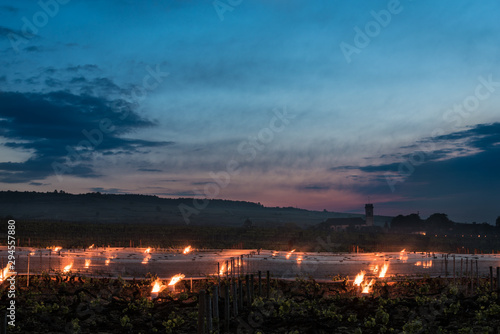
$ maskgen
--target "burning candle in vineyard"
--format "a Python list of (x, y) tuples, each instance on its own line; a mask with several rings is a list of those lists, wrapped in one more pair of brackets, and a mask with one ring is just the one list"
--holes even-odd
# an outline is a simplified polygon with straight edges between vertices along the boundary
[(191, 246), (188, 246), (184, 249), (183, 254), (187, 254), (191, 252)]
[(150, 253), (151, 252), (151, 248), (149, 247), (143, 252), (146, 253)]
[(63, 248), (59, 246), (55, 246), (54, 249), (55, 252), (57, 252), (61, 250)]
[(389, 267), (389, 263), (385, 263), (382, 267), (379, 274), (379, 278), (384, 278), (386, 275), (387, 271)]
[(0, 272), (0, 283), (4, 281), (10, 276), (12, 276), (12, 273), (10, 271), (11, 265), (9, 264), (1, 271)]
[(293, 250), (289, 252), (286, 256), (287, 261), (288, 260), (292, 254), (293, 252), (294, 254), (295, 250), (294, 248)]
[(71, 269), (73, 265), (73, 263), (70, 264), (65, 266), (63, 270), (64, 273), (68, 273)]
[(93, 243), (90, 247), (89, 245), (89, 249), (93, 249), (95, 246)]
[(371, 269), (374, 274), (377, 274), (379, 271), (379, 266), (377, 265), (373, 265), (372, 264)]
[(105, 261), (105, 265), (108, 266), (110, 262), (110, 259), (106, 259)]
[(424, 261), (423, 266), (423, 268), (431, 268), (433, 265), (432, 260), (428, 261)]
[(408, 260), (408, 256), (405, 250), (404, 248), (400, 253), (399, 261), (400, 260), (404, 262), (406, 262)]
[(302, 256), (298, 256), (296, 260), (298, 262), (296, 263), (300, 265), (303, 259), (303, 257)]
[(168, 285), (170, 290), (173, 291), (175, 291), (175, 285), (185, 277), (185, 275), (183, 274), (179, 274), (174, 276), (173, 276), (171, 280)]
[(151, 293), (151, 299), (154, 299), (158, 297), (158, 295), (166, 286), (162, 284), (161, 280), (160, 279), (156, 279), (153, 285), (153, 287)]
[(353, 283), (354, 286), (360, 286), (364, 279), (365, 273), (366, 272), (362, 271), (355, 277), (355, 279)]
[(171, 280), (168, 285), (171, 286), (175, 286), (175, 284), (182, 280), (185, 276), (184, 274), (178, 274), (174, 276), (173, 276)]
[(373, 279), (368, 283), (366, 283), (362, 285), (363, 287), (362, 293), (365, 294), (367, 294), (371, 292), (372, 290), (372, 286), (375, 282), (375, 280)]
[(89, 259), (85, 259), (85, 268), (88, 269), (91, 263), (91, 260)]

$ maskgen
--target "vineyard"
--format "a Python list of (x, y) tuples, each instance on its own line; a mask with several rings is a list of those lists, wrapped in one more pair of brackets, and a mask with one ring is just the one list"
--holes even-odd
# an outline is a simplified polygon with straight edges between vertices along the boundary
[[(178, 282), (173, 289), (168, 287), (156, 295), (152, 293), (152, 287), (157, 278), (151, 274), (140, 280), (130, 280), (102, 278), (90, 278), (74, 275), (69, 273), (52, 276), (46, 274), (31, 276), (28, 288), (26, 276), (18, 276), (17, 304), (23, 306), (18, 308), (16, 328), (10, 328), (11, 333), (207, 333), (252, 333), (468, 333), (497, 333), (500, 326), (500, 304), (496, 290), (496, 280), (469, 278), (458, 279), (432, 278), (412, 279), (406, 278), (379, 280), (374, 284), (370, 293), (365, 294), (346, 277), (337, 277), (336, 281), (319, 283), (312, 279), (300, 278), (294, 280), (266, 279), (258, 280), (256, 275), (252, 281), (243, 276), (232, 280), (210, 278), (193, 281), (183, 280)], [(6, 303), (6, 283), (0, 287), (2, 306)]]

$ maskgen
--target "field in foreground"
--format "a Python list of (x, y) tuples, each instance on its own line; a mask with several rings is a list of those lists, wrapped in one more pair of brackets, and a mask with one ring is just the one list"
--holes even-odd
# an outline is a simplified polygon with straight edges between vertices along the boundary
[[(267, 298), (267, 286), (263, 285), (260, 297), (257, 282), (253, 285), (254, 297), (251, 305), (247, 306), (245, 279), (242, 288), (244, 299), (236, 317), (231, 310), (229, 333), (444, 333), (498, 333), (500, 326), (500, 307), (497, 293), (490, 291), (489, 279), (454, 281), (441, 278), (427, 278), (416, 280), (405, 279), (394, 282), (376, 281), (371, 292), (365, 295), (348, 280), (320, 284), (312, 280), (297, 279), (293, 281), (271, 280), (269, 298)], [(10, 328), (10, 333), (196, 333), (198, 321), (198, 298), (200, 289), (212, 293), (217, 280), (202, 280), (193, 282), (192, 290), (188, 280), (177, 283), (175, 292), (164, 290), (157, 299), (150, 300), (151, 287), (155, 277), (135, 281), (125, 281), (121, 279), (94, 279), (72, 276), (53, 276), (43, 275), (31, 277), (29, 289), (26, 285), (26, 278), (22, 276), (17, 277), (18, 290), (16, 298), (17, 311), (15, 328)], [(224, 292), (219, 299), (220, 321), (213, 320), (214, 329), (219, 325), (223, 334), (226, 323), (224, 313)], [(0, 312), (4, 312), (7, 301), (5, 282), (0, 288), (1, 303)], [(220, 291), (226, 291), (222, 281)]]

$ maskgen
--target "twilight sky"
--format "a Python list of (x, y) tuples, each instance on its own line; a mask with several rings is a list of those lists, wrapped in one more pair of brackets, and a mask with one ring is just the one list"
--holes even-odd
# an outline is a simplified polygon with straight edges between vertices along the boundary
[(362, 213), (365, 202), (374, 202), (376, 214), (396, 215), (420, 212), (424, 218), (435, 212), (444, 212), (457, 222), (493, 222), (500, 213), (500, 42), (499, 1), (374, 1), (218, 0), (214, 1), (176, 0), (137, 1), (131, 0), (76, 0), (0, 1), (0, 190), (10, 190), (125, 193), (154, 194), (163, 197), (211, 197), (260, 202), (268, 206), (296, 206), (302, 208)]

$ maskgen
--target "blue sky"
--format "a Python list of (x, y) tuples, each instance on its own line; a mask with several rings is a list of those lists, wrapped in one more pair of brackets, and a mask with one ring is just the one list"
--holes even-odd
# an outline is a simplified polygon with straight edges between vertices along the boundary
[[(272, 1), (116, 0), (112, 1), (48, 0), (40, 3), (0, 1), (0, 171), (0, 189), (48, 191), (59, 189), (75, 193), (91, 191), (155, 194), (164, 197), (203, 196), (260, 202), (266, 205), (361, 212), (366, 201), (374, 202), (377, 214), (420, 213), (424, 216), (443, 211), (456, 221), (494, 222), (498, 212), (500, 122), (498, 108), (500, 101), (499, 45), (500, 23), (497, 16), (500, 6), (497, 1)], [(231, 160), (238, 162), (237, 172), (229, 174), (228, 182), (214, 181), (213, 175), (227, 175)], [(345, 45), (357, 52), (346, 53)]]

